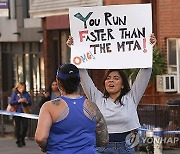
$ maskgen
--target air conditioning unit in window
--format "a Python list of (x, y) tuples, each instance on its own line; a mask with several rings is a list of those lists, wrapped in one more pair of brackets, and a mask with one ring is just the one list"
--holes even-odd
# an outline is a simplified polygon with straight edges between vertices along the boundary
[(177, 76), (175, 75), (163, 74), (165, 75), (157, 75), (156, 78), (156, 87), (158, 92), (176, 92), (177, 90)]

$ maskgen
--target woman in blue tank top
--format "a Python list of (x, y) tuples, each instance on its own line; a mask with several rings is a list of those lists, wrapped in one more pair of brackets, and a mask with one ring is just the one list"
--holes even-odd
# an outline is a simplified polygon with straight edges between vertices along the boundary
[(57, 82), (61, 93), (61, 97), (47, 102), (42, 106), (40, 112), (39, 116), (38, 123), (35, 135), (35, 139), (37, 143), (40, 147), (42, 151), (48, 154), (96, 154), (96, 146), (105, 146), (108, 142), (108, 136), (107, 127), (104, 119), (102, 115), (96, 105), (88, 100), (83, 96), (82, 97), (79, 93), (80, 77), (78, 68), (72, 64), (65, 64), (58, 68), (57, 75)]

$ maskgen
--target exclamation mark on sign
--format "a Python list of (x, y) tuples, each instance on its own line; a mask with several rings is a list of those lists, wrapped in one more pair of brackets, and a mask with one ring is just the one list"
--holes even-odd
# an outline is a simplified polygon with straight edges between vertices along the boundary
[(147, 52), (146, 45), (146, 38), (143, 38), (143, 52), (146, 53)]

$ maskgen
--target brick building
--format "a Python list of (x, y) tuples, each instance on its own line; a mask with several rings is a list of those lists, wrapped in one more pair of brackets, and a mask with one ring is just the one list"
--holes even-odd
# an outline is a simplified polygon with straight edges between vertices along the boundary
[[(165, 58), (166, 65), (165, 72), (166, 76), (161, 75), (161, 81), (165, 81), (160, 83), (154, 84), (150, 83), (148, 87), (142, 100), (142, 102), (147, 103), (165, 103), (169, 99), (176, 97), (179, 97), (180, 89), (180, 37), (180, 0), (90, 0), (82, 1), (78, 0), (74, 1), (69, 0), (53, 1), (47, 0), (43, 3), (38, 0), (34, 0), (31, 7), (30, 13), (32, 17), (37, 18), (42, 18), (43, 32), (43, 48), (45, 64), (45, 85), (48, 86), (50, 82), (55, 76), (56, 70), (59, 65), (65, 62), (69, 61), (70, 52), (68, 48), (65, 43), (68, 37), (69, 33), (69, 29), (68, 8), (72, 6), (87, 6), (110, 5), (133, 4), (139, 4), (150, 3), (152, 4), (153, 26), (153, 31), (158, 39), (157, 45), (160, 52), (162, 52)], [(98, 77), (104, 75), (104, 70), (91, 70), (90, 73), (94, 82), (99, 89), (102, 90), (101, 78)], [(156, 86), (161, 86), (164, 88), (157, 92)], [(170, 88), (170, 90), (167, 89)]]

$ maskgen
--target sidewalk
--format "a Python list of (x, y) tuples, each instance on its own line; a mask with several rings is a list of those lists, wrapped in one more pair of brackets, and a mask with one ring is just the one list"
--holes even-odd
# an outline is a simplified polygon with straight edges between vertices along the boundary
[(38, 146), (35, 142), (36, 141), (27, 139), (25, 140), (26, 144), (26, 146), (24, 147), (18, 148), (15, 142), (16, 142), (16, 139), (12, 137), (0, 137), (0, 154), (43, 154), (43, 152), (41, 152)]
[[(163, 154), (180, 154), (180, 149), (175, 149), (177, 150), (165, 150), (164, 149)], [(148, 154), (145, 152), (137, 152), (134, 154)]]
[[(43, 154), (43, 152), (41, 152), (38, 146), (35, 142), (36, 141), (32, 140), (26, 139), (26, 146), (24, 147), (19, 148), (17, 147), (15, 142), (16, 140), (12, 137), (0, 137), (0, 154), (20, 154), (18, 153), (23, 154)], [(164, 149), (163, 154), (180, 154), (180, 149), (175, 149), (177, 150), (165, 150)], [(141, 152), (136, 152), (136, 154), (145, 154), (147, 153)]]

